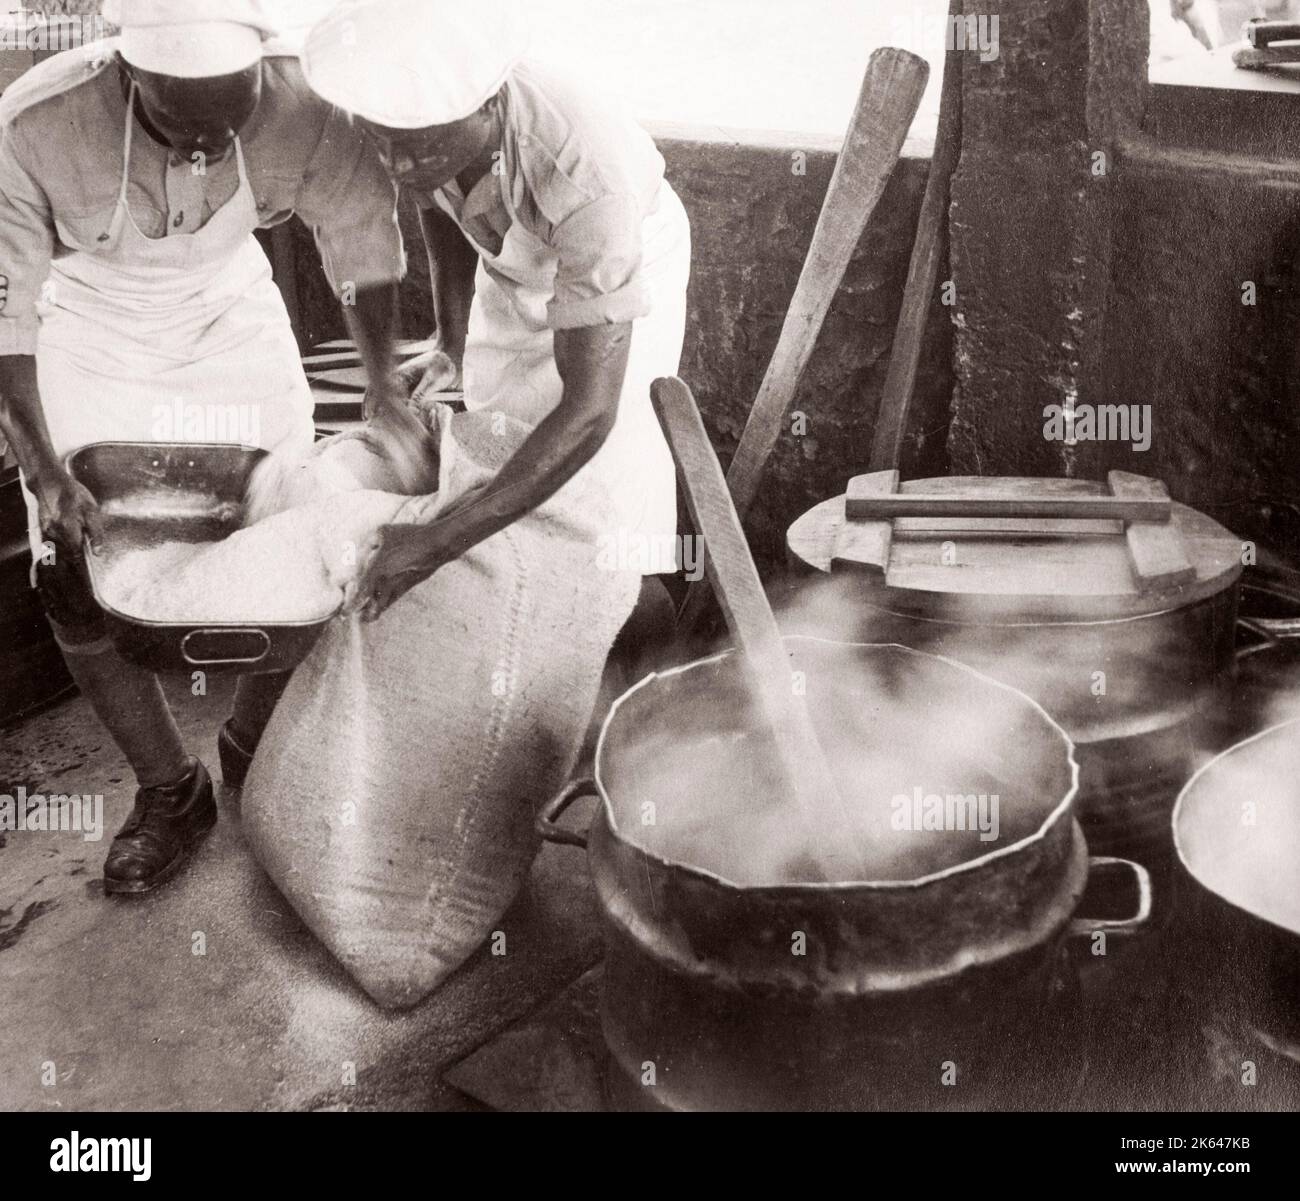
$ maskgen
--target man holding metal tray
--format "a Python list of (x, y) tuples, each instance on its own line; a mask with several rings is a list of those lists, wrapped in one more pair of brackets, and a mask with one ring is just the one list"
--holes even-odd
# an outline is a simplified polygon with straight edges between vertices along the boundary
[[(69, 452), (98, 441), (239, 441), (270, 450), (304, 451), (312, 444), (312, 402), (286, 312), (253, 232), (298, 214), (314, 229), (323, 264), (369, 366), (389, 343), (396, 284), (405, 270), (393, 186), (359, 131), (307, 88), (295, 57), (271, 52), (269, 25), (256, 0), (122, 0), (104, 13), (122, 37), (52, 56), (10, 87), (0, 101), (0, 430), (14, 448), (26, 487), (35, 581), (72, 674), (135, 772), (139, 786), (133, 810), (104, 863), (106, 892), (145, 893), (172, 876), (217, 817), (209, 773), (185, 748), (156, 676), (124, 660), (113, 648), (86, 580), (80, 548), (101, 535), (101, 516), (91, 495), (64, 467)], [(286, 676), (244, 675), (220, 742), (224, 782), (238, 787)], [(238, 430), (217, 431), (208, 419), (234, 405), (240, 410)], [(414, 421), (380, 397), (378, 425)]]

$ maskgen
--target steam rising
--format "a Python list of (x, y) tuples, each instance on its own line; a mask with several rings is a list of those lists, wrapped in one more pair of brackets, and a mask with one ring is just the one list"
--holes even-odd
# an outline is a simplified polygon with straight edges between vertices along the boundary
[[(1009, 846), (1037, 832), (1072, 787), (1067, 738), (1021, 696), (958, 666), (898, 648), (859, 648), (828, 642), (790, 642), (795, 687), (801, 687), (832, 773), (857, 826), (854, 853), (864, 864), (864, 879), (889, 882), (917, 879)], [(698, 667), (642, 690), (622, 706), (614, 723), (633, 736), (627, 749), (602, 755), (602, 778), (613, 799), (619, 831), (661, 858), (697, 866), (742, 886), (826, 882), (813, 853), (817, 841), (781, 785), (773, 748), (746, 685), (739, 661), (734, 655), (715, 667)], [(835, 626), (822, 600), (816, 626), (823, 635)]]

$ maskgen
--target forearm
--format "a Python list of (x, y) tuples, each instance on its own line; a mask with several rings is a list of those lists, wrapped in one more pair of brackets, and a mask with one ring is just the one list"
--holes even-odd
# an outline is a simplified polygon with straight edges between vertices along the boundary
[(62, 470), (52, 444), (38, 392), (35, 358), (30, 355), (0, 356), (0, 430), (11, 447), (20, 467), (33, 487), (41, 480)]
[(394, 345), (396, 330), (397, 284), (386, 284), (360, 289), (355, 293), (353, 304), (344, 304), (345, 320), (360, 354), (371, 389), (381, 396), (388, 396), (388, 384), (394, 367)]
[(562, 406), (542, 421), (487, 485), (458, 499), (444, 510), (430, 528), (443, 559), (455, 558), (542, 505), (592, 459), (606, 438), (610, 429), (599, 419), (584, 420)]
[(478, 255), (454, 221), (438, 209), (422, 208), (419, 214), (428, 261), (437, 340), (441, 349), (458, 360), (463, 356), (468, 328), (469, 315), (474, 295)]
[(542, 505), (596, 455), (614, 426), (625, 374), (631, 333), (631, 324), (592, 330), (560, 331), (555, 334), (557, 364), (565, 387), (559, 404), (529, 435), (490, 483), (452, 503), (429, 528), (429, 541), (443, 561), (455, 557)]

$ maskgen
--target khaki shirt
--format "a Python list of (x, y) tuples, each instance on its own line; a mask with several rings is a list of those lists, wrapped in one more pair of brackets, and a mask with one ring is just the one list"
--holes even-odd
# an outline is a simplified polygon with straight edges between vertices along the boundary
[(650, 297), (641, 279), (643, 221), (657, 210), (665, 163), (647, 131), (599, 95), (586, 93), (539, 64), (521, 63), (510, 73), (504, 91), (502, 154), (498, 165), (464, 196), (454, 181), (431, 196), (416, 196), (424, 205), (438, 204), (489, 254), (498, 253), (512, 221), (511, 208), (526, 228), (557, 256), (554, 293), (547, 310), (547, 323), (553, 330), (630, 322), (650, 313)]
[[(52, 259), (77, 251), (93, 254), (109, 230), (121, 183), (126, 104), (113, 39), (53, 55), (18, 79), (0, 98), (0, 354), (35, 354), (39, 324), (36, 305)], [(270, 54), (263, 60), (262, 96), (257, 110), (239, 134), (247, 173), (257, 204), (257, 228), (273, 227), (297, 213), (313, 231), (334, 292), (398, 281), (406, 265), (396, 214), (396, 191), (371, 146), (343, 114), (315, 96), (305, 82), (295, 57)], [(233, 148), (221, 161), (196, 165), (158, 144), (137, 124), (133, 136), (126, 202), (140, 232), (150, 239), (195, 232), (237, 191), (238, 171)]]

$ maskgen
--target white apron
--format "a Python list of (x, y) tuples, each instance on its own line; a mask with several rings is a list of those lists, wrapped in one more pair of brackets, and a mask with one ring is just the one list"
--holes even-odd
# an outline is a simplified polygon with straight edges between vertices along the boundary
[[(265, 255), (252, 234), (259, 219), (239, 140), (234, 143), (239, 178), (236, 193), (196, 232), (152, 239), (140, 233), (127, 204), (135, 90), (133, 84), (126, 108), (122, 181), (109, 229), (100, 235), (93, 254), (84, 246), (53, 262), (38, 310), (41, 320), (36, 358), (38, 386), (55, 453), (60, 456), (97, 441), (236, 442), (265, 448), (311, 446), (313, 404), (287, 314)], [(24, 488), (33, 553), (41, 551), (35, 499)]]
[[(598, 474), (609, 490), (615, 505), (601, 549), (609, 566), (652, 574), (675, 572), (677, 520), (675, 466), (651, 405), (649, 391), (653, 379), (678, 373), (684, 335), (690, 260), (690, 224), (678, 196), (664, 180), (655, 209), (643, 222), (642, 278), (651, 295), (651, 313), (634, 321), (627, 369), (615, 427), (604, 445), (584, 471)], [(440, 192), (435, 194), (440, 206), (455, 220), (480, 256), (464, 361), (465, 404), (468, 409), (503, 411), (535, 427), (560, 401), (563, 386), (554, 360), (553, 333), (547, 323), (547, 306), (553, 295), (558, 256), (519, 221), (503, 175), (501, 193), (511, 220), (500, 253), (493, 256), (470, 235)]]

